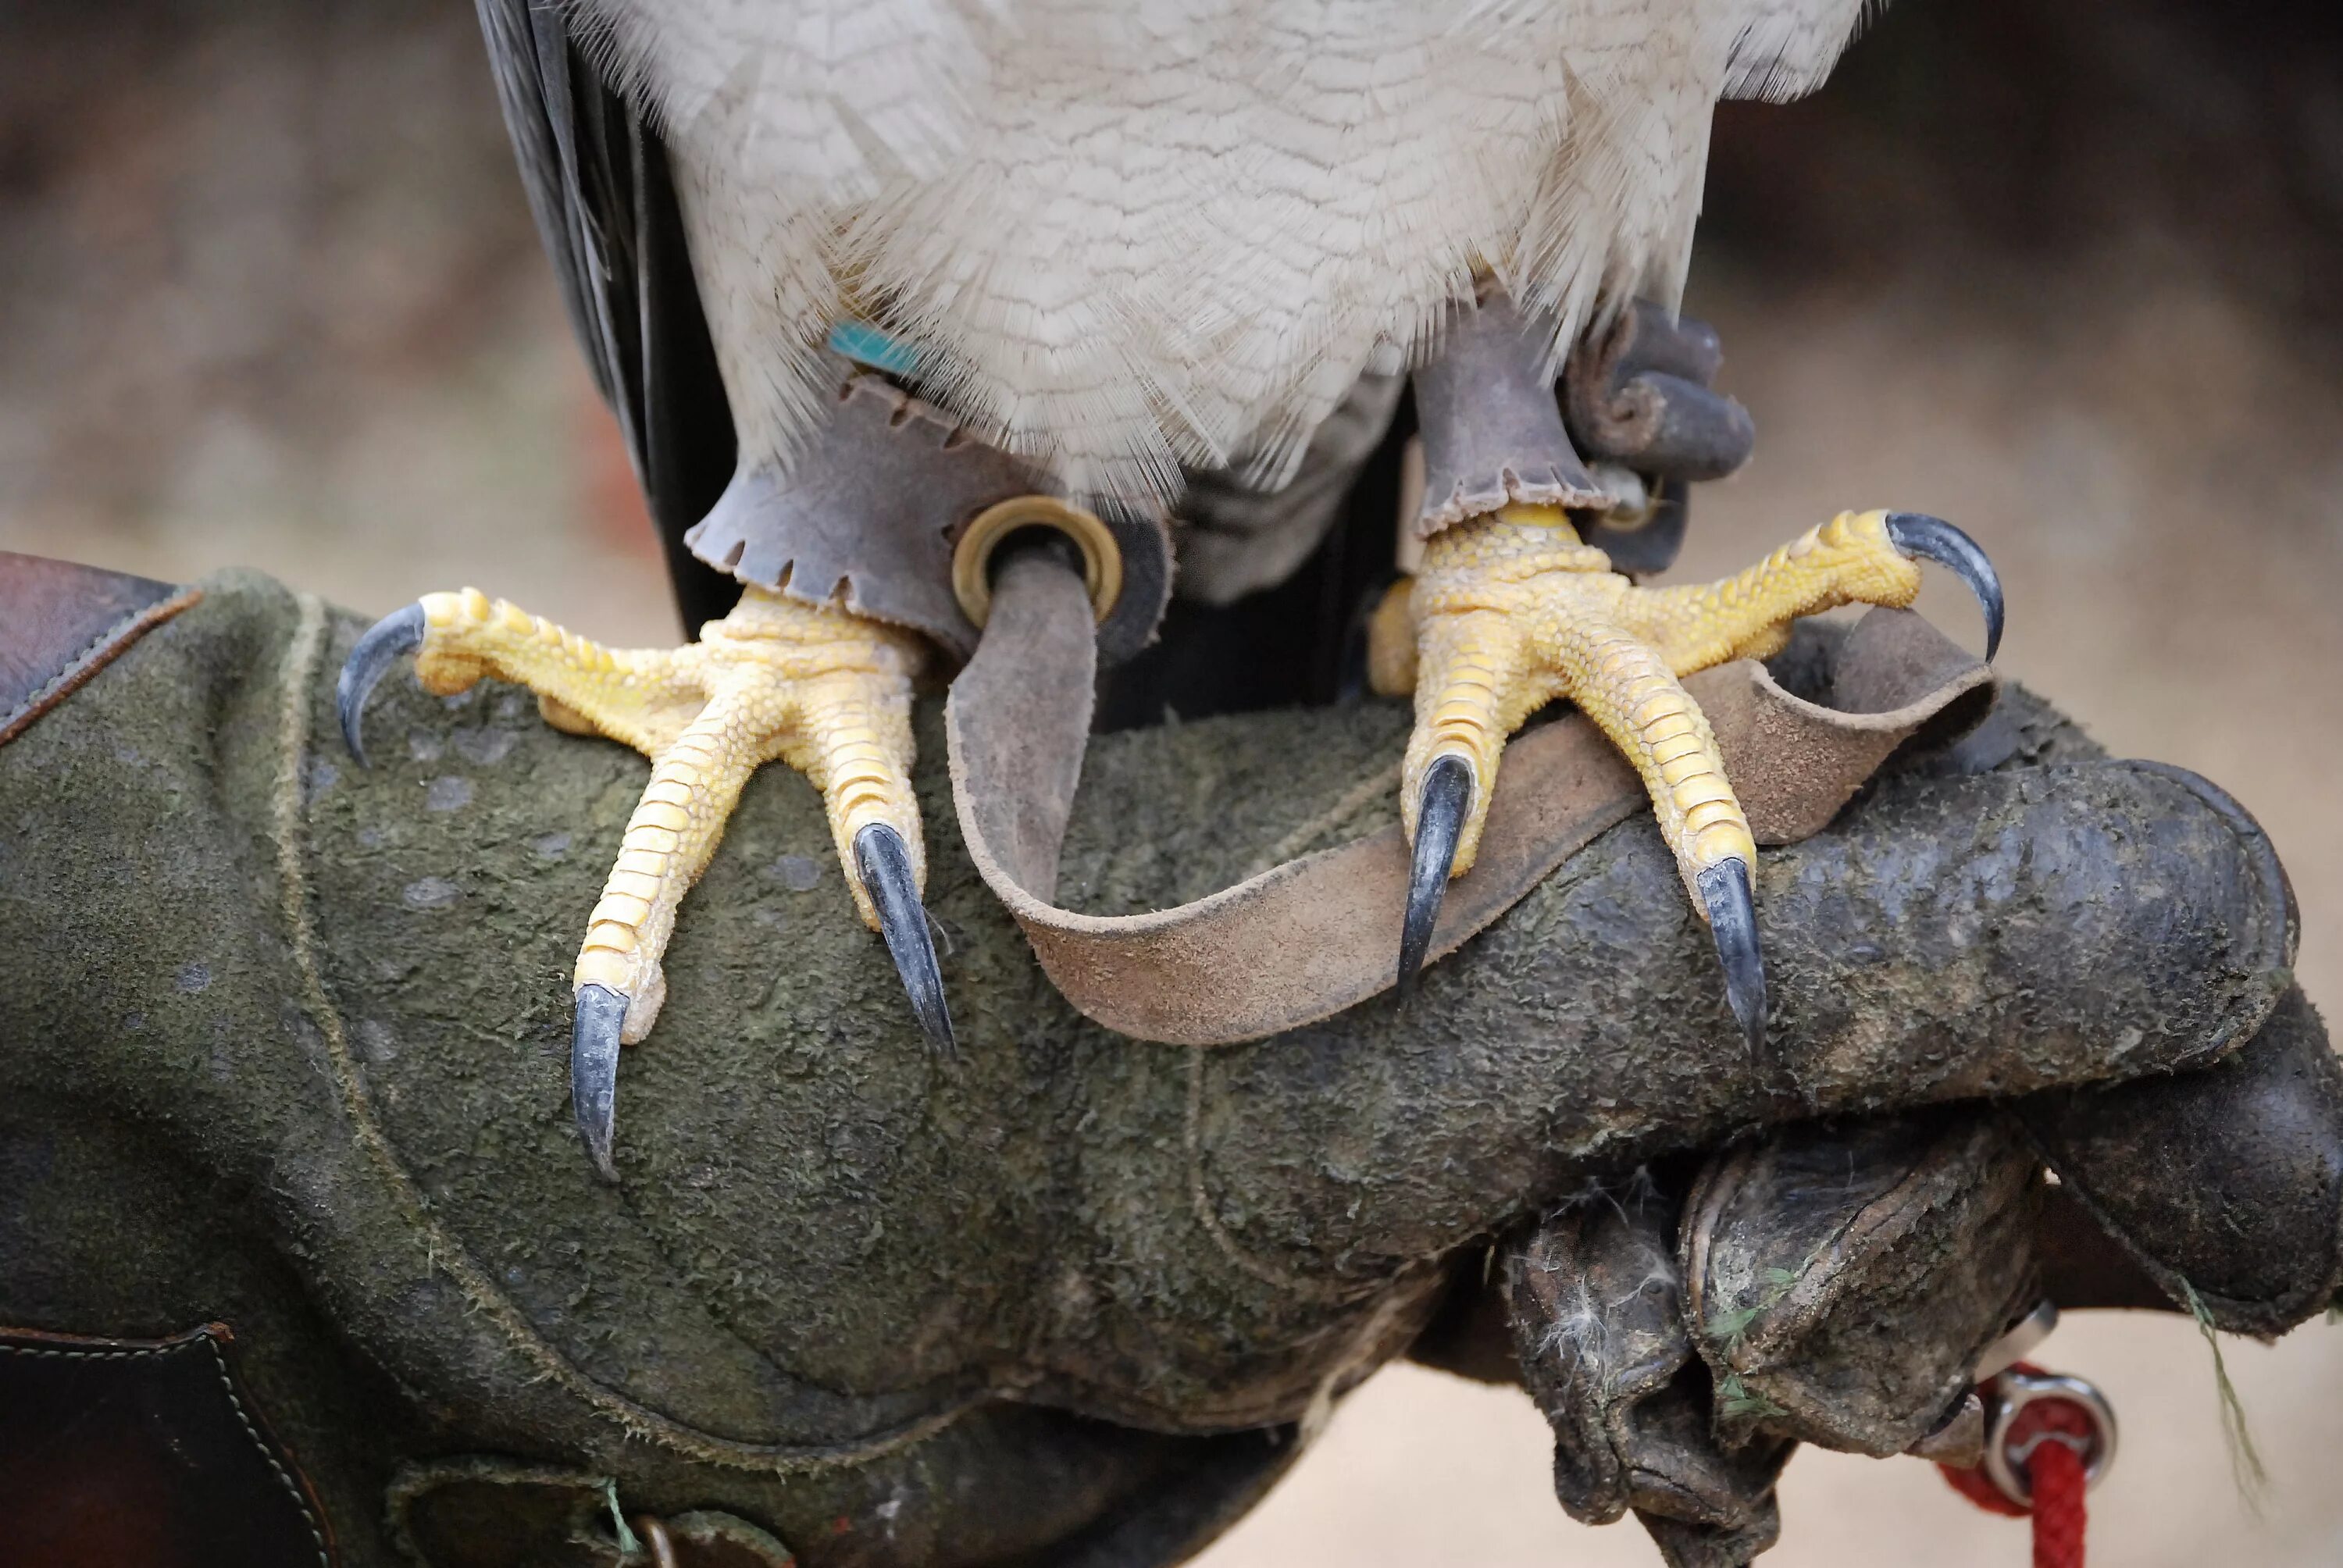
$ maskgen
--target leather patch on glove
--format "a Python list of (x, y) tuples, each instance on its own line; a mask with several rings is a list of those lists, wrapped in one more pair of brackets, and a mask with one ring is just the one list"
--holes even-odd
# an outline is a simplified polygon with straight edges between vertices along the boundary
[(276, 1442), (227, 1358), (232, 1336), (226, 1325), (213, 1322), (165, 1340), (108, 1339), (0, 1328), (0, 1513), (5, 1527), (0, 1554), (11, 1562), (111, 1568), (203, 1568), (224, 1563), (248, 1568), (329, 1568), (337, 1560), (325, 1515), (291, 1456)]
[(200, 598), (200, 591), (106, 570), (23, 554), (0, 551), (0, 746), (8, 743), (145, 633)]

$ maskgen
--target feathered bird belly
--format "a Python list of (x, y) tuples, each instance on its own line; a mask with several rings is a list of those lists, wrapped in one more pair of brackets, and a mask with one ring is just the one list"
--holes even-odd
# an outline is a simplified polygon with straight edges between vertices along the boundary
[(661, 124), (673, 154), (698, 281), (741, 437), (742, 465), (786, 463), (823, 417), (818, 348), (833, 319), (858, 311), (920, 348), (921, 391), (1006, 447), (1049, 462), (1077, 492), (1170, 497), (1186, 467), (1249, 464), (1263, 484), (1284, 478), (1314, 429), (1365, 370), (1402, 368), (1479, 268), (1495, 269), (1565, 337), (1607, 297), (1675, 294), (1697, 207), (1712, 106), (1723, 93), (1802, 91), (1828, 69), (1862, 0), (1561, 0), (1443, 7), (1383, 0), (1161, 0), (1128, 5), (1099, 0), (582, 0), (586, 35)]

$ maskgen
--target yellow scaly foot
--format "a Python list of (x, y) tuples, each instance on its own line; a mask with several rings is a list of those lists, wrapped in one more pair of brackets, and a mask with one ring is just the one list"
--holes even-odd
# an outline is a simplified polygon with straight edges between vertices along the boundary
[(1986, 608), (1989, 660), (1998, 645), (2002, 613), (1999, 582), (1982, 550), (1951, 524), (1910, 513), (1841, 513), (1738, 576), (1711, 585), (1645, 589), (1613, 571), (1604, 553), (1584, 545), (1559, 508), (1516, 506), (1449, 528), (1427, 541), (1421, 576), (1398, 586), (1371, 623), (1370, 675), (1383, 695), (1414, 694), (1416, 723), (1403, 765), (1403, 817), (1413, 844), (1413, 871), (1403, 924), (1399, 983), (1404, 996), (1423, 965), (1447, 880), (1472, 867), (1505, 741), (1534, 711), (1559, 697), (1571, 699), (1634, 762), (1689, 892), (1713, 929), (1733, 1010), (1754, 1051), (1763, 1043), (1765, 987), (1750, 890), (1756, 849), (1707, 722), (1678, 678), (1738, 658), (1766, 658), (1786, 645), (1794, 619), (1850, 603), (1907, 607), (1919, 591), (1918, 557), (1939, 560), (1964, 577)]
[(532, 689), (548, 722), (571, 733), (605, 735), (646, 753), (655, 765), (588, 928), (575, 970), (572, 1081), (575, 1115), (594, 1163), (610, 1180), (618, 1049), (648, 1034), (666, 996), (661, 961), (681, 899), (708, 864), (749, 776), (768, 760), (782, 759), (822, 790), (837, 851), (860, 914), (886, 941), (930, 1046), (949, 1053), (953, 1035), (920, 895), (925, 869), (919, 811), (910, 786), (911, 686), (927, 655), (914, 634), (750, 586), (729, 615), (703, 626), (700, 642), (671, 649), (608, 649), (478, 590), (432, 594), (380, 621), (361, 638), (342, 672), (337, 695), (346, 741), (363, 764), (360, 717), (367, 695), (392, 662), (412, 651), (420, 685), (436, 695), (456, 695), (487, 675)]

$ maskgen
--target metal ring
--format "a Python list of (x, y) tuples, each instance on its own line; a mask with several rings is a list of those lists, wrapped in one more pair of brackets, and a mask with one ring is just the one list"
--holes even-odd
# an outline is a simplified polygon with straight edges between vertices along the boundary
[(1997, 1491), (2013, 1504), (2030, 1507), (2033, 1486), (2021, 1466), (2041, 1441), (2057, 1441), (2075, 1447), (2079, 1441), (2062, 1433), (2042, 1433), (2026, 1442), (2021, 1452), (2011, 1452), (2008, 1434), (2018, 1414), (2030, 1403), (2053, 1400), (2067, 1401), (2084, 1411), (2093, 1429), (2088, 1450), (2077, 1449), (2084, 1462), (2087, 1491), (2097, 1486), (2111, 1466), (2117, 1448), (2117, 1422), (2111, 1405), (2096, 1385), (2070, 1376), (2036, 1374), (2011, 1371), (2001, 1373), (1988, 1386), (1992, 1400), (1982, 1465)]
[(1982, 1352), (1971, 1380), (1983, 1384), (2025, 1359), (2047, 1338), (2058, 1323), (2058, 1312), (2056, 1302), (2046, 1297)]
[(671, 1539), (662, 1521), (654, 1515), (641, 1514), (632, 1520), (632, 1526), (641, 1537), (650, 1554), (652, 1568), (679, 1568), (679, 1560)]
[(1661, 489), (1664, 481), (1656, 476), (1647, 477), (1623, 464), (1596, 463), (1591, 471), (1597, 484), (1614, 489), (1613, 472), (1634, 481), (1642, 503), (1632, 510), (1615, 506), (1594, 516), (1594, 524), (1607, 530), (1623, 534), (1639, 532), (1658, 516), (1664, 498)]
[(952, 586), (957, 600), (970, 623), (980, 629), (988, 621), (990, 599), (990, 559), (1000, 542), (1016, 530), (1031, 527), (1051, 528), (1072, 540), (1081, 551), (1086, 590), (1092, 603), (1097, 622), (1106, 621), (1122, 592), (1123, 567), (1121, 547), (1107, 525), (1091, 513), (1051, 496), (1033, 494), (1001, 501), (981, 512), (969, 525), (957, 542), (952, 563)]

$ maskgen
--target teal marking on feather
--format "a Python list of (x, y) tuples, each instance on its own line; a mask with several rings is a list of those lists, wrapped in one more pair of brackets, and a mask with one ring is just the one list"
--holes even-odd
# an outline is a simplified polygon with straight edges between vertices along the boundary
[(865, 322), (849, 319), (835, 323), (829, 333), (828, 345), (831, 350), (861, 365), (892, 375), (908, 375), (915, 372), (920, 359), (916, 348)]

